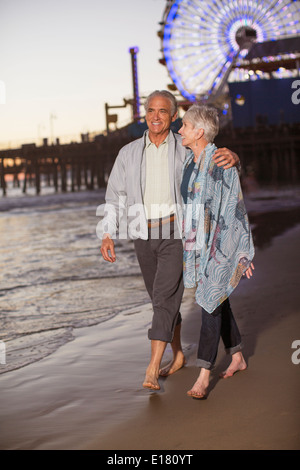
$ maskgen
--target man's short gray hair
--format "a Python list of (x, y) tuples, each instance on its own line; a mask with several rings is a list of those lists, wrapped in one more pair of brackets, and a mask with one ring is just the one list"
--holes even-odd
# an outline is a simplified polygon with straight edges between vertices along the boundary
[(149, 105), (150, 100), (155, 97), (158, 96), (165, 98), (167, 98), (171, 103), (171, 113), (172, 117), (176, 114), (178, 107), (176, 99), (174, 95), (168, 91), (166, 90), (157, 90), (153, 92), (146, 98), (145, 104), (144, 102), (144, 107), (146, 111), (147, 112)]
[(219, 131), (219, 121), (218, 112), (216, 108), (210, 106), (204, 105), (194, 104), (188, 109), (183, 118), (183, 121), (188, 121), (192, 124), (195, 129), (204, 129), (204, 135), (205, 139), (209, 142), (213, 142), (215, 137)]

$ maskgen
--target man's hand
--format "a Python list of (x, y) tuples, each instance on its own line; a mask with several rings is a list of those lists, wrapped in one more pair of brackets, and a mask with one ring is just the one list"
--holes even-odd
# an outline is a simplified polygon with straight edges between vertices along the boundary
[(213, 157), (213, 159), (217, 165), (218, 167), (223, 166), (225, 170), (226, 169), (239, 165), (240, 161), (238, 155), (234, 152), (226, 148), (219, 148), (221, 149), (217, 149)]
[(100, 250), (104, 260), (112, 263), (116, 261), (115, 251), (114, 247), (114, 243), (112, 239), (107, 235), (105, 234), (103, 237), (102, 244)]

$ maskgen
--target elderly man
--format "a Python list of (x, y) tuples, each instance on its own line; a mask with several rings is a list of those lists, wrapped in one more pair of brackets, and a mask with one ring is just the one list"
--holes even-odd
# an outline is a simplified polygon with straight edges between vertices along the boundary
[[(120, 212), (125, 211), (130, 218), (134, 207), (139, 207), (139, 226), (128, 224), (128, 236), (134, 240), (135, 250), (147, 290), (152, 301), (153, 311), (152, 325), (148, 332), (148, 337), (151, 341), (151, 359), (146, 371), (143, 387), (155, 390), (161, 389), (158, 382), (159, 375), (169, 375), (184, 366), (185, 360), (180, 341), (181, 315), (179, 311), (184, 289), (182, 276), (183, 250), (181, 235), (181, 196), (180, 189), (183, 165), (187, 150), (181, 145), (181, 137), (170, 130), (171, 124), (177, 119), (177, 102), (172, 94), (165, 90), (153, 92), (145, 101), (146, 119), (148, 128), (143, 137), (123, 146), (118, 155), (107, 184), (105, 214), (101, 223), (102, 231), (101, 253), (105, 261), (115, 262), (116, 258), (113, 239), (119, 227)], [(228, 168), (239, 163), (238, 155), (225, 148), (217, 150), (213, 158), (218, 165)], [(174, 357), (171, 363), (165, 369), (159, 369), (167, 343), (171, 343)]]

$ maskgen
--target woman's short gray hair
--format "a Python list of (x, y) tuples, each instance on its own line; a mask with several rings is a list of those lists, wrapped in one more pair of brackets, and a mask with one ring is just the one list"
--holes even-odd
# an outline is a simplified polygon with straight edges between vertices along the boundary
[(183, 121), (188, 121), (192, 124), (195, 129), (204, 129), (204, 135), (205, 139), (209, 142), (213, 142), (215, 137), (219, 131), (219, 121), (218, 112), (216, 108), (210, 106), (204, 105), (194, 104), (188, 109), (183, 118)]
[(176, 99), (174, 95), (168, 91), (166, 90), (157, 90), (153, 92), (146, 98), (145, 104), (144, 102), (144, 107), (146, 111), (147, 112), (149, 105), (150, 100), (155, 97), (158, 96), (165, 98), (167, 98), (171, 103), (171, 113), (172, 117), (176, 114), (178, 107)]

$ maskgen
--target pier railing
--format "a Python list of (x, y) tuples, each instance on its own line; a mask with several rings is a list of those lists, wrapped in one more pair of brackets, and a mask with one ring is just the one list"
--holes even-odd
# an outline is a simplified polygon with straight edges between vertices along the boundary
[[(135, 139), (125, 131), (101, 136), (90, 142), (36, 146), (35, 144), (26, 144), (17, 149), (0, 150), (0, 185), (2, 194), (7, 195), (8, 184), (22, 188), (23, 193), (27, 192), (29, 186), (35, 188), (36, 195), (41, 193), (42, 184), (53, 187), (57, 191), (76, 191), (82, 189), (91, 189), (106, 187), (107, 179), (119, 150), (123, 145)], [(228, 147), (239, 155), (242, 165), (244, 175), (251, 171), (259, 183), (274, 184), (300, 184), (300, 124), (291, 126), (269, 126), (247, 129), (234, 129), (230, 127), (222, 130), (216, 140), (216, 146), (221, 147)]]
[(288, 125), (282, 125), (272, 126), (259, 126), (255, 128), (234, 129), (228, 128), (220, 133), (216, 140), (217, 147), (227, 147), (236, 152), (239, 156), (242, 166), (242, 176), (246, 176), (249, 172), (254, 175), (258, 183), (275, 185), (277, 184), (296, 185), (300, 183), (300, 124)]
[(41, 194), (42, 182), (47, 186), (51, 186), (57, 191), (76, 191), (84, 188), (92, 190), (105, 187), (107, 179), (119, 149), (130, 140), (125, 134), (114, 138), (102, 136), (91, 142), (74, 143), (63, 145), (58, 144), (38, 146), (34, 144), (26, 144), (17, 149), (0, 150), (0, 185), (3, 195), (6, 195), (9, 181), (13, 186), (21, 187), (24, 194), (30, 187), (34, 187), (36, 194)]

